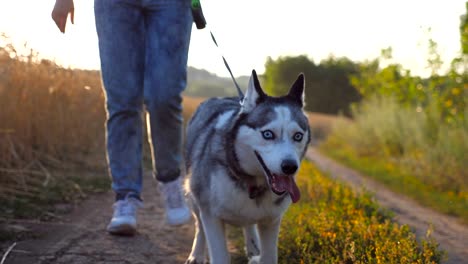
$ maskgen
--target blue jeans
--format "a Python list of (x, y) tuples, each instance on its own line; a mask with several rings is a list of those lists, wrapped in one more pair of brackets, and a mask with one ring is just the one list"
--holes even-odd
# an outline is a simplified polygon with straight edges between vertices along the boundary
[(95, 0), (95, 14), (101, 63), (101, 72), (106, 98), (107, 119), (106, 124), (106, 136), (107, 156), (113, 189), (120, 198), (129, 193), (139, 196), (142, 188), (142, 154), (143, 120), (145, 112), (156, 180), (163, 182), (170, 182), (180, 176), (182, 163), (182, 99), (181, 94), (186, 87), (187, 61), (192, 23), (190, 0)]

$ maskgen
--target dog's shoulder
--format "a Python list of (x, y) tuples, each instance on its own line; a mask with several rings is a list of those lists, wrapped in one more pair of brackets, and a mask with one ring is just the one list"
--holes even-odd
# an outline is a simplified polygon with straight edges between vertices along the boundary
[(209, 158), (219, 155), (218, 151), (224, 148), (224, 136), (229, 129), (232, 120), (240, 110), (240, 104), (238, 98), (228, 98), (211, 98), (201, 103), (190, 120), (187, 127), (185, 151), (187, 167), (191, 165), (195, 154), (198, 158), (197, 162), (201, 162), (203, 158)]
[(218, 120), (221, 119), (221, 123), (225, 123), (237, 113), (240, 109), (240, 104), (237, 98), (231, 98), (212, 98), (207, 100), (200, 104), (196, 111), (193, 115), (188, 124), (187, 131), (188, 141), (194, 140), (199, 137), (197, 135), (203, 134), (216, 127), (219, 128), (220, 125)]
[(200, 119), (208, 120), (215, 116), (223, 113), (227, 111), (238, 110), (240, 109), (239, 99), (234, 97), (218, 97), (216, 98), (211, 98), (201, 103), (192, 117), (189, 125), (194, 122)]

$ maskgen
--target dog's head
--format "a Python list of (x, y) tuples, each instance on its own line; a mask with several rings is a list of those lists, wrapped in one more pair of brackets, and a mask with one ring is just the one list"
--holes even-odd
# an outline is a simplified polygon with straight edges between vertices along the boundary
[(239, 165), (246, 173), (256, 176), (257, 184), (267, 184), (273, 193), (279, 195), (288, 192), (293, 202), (297, 202), (301, 196), (295, 181), (295, 177), (310, 140), (310, 131), (308, 120), (303, 111), (304, 103), (304, 75), (300, 74), (291, 87), (287, 95), (279, 97), (267, 96), (261, 87), (255, 71), (253, 71), (241, 110), (242, 121), (237, 130), (235, 149), (236, 155), (239, 161)]

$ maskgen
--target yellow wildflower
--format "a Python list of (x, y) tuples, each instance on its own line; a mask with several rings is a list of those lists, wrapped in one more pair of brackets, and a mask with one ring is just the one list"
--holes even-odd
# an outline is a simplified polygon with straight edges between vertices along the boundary
[(445, 105), (447, 108), (452, 106), (453, 103), (451, 99), (449, 99), (445, 101)]

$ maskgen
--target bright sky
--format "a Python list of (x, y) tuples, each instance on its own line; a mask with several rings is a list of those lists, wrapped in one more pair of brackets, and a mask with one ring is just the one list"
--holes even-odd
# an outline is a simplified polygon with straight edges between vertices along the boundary
[[(305, 55), (317, 62), (332, 54), (360, 61), (377, 57), (381, 49), (392, 45), (395, 60), (416, 74), (425, 75), (427, 35), (424, 29), (432, 27), (431, 37), (439, 44), (439, 50), (447, 63), (459, 53), (460, 48), (459, 31), (460, 17), (465, 11), (465, 0), (283, 0), (202, 0), (205, 17), (217, 40), (235, 75), (249, 75), (253, 68), (262, 74), (267, 56), (275, 57), (287, 55)], [(28, 47), (38, 51), (41, 57), (55, 60), (59, 64), (76, 68), (99, 69), (99, 61), (92, 0), (75, 0), (75, 25), (68, 24), (66, 34), (61, 34), (50, 17), (55, 0), (2, 0), (0, 11), (0, 33), (6, 33), (17, 46), (27, 43)], [(229, 76), (219, 56), (219, 52), (211, 41), (208, 30), (197, 30), (194, 24), (189, 57), (189, 65), (198, 68), (202, 68), (222, 76)]]

